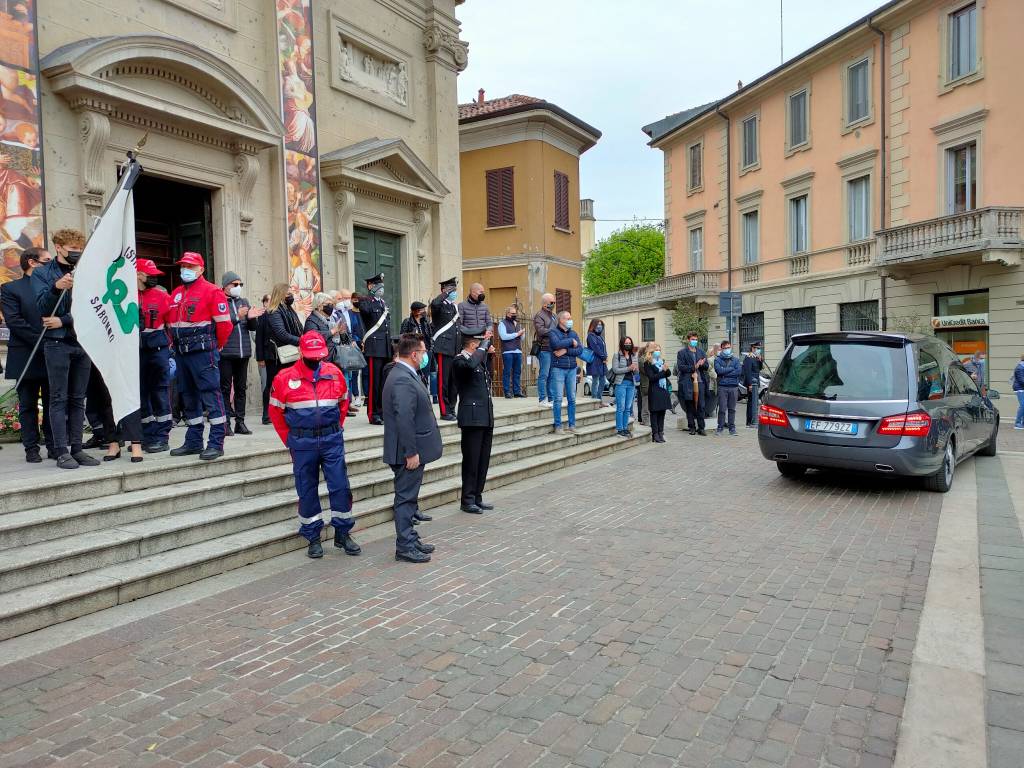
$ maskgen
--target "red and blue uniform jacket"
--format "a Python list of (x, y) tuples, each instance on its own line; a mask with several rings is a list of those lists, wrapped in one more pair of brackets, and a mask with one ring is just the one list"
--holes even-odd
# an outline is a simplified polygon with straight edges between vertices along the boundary
[(176, 353), (186, 353), (213, 350), (223, 347), (231, 332), (232, 328), (226, 297), (222, 290), (200, 276), (195, 282), (178, 286), (171, 294), (167, 319)]
[(340, 435), (348, 409), (348, 393), (345, 378), (337, 366), (323, 361), (315, 373), (300, 360), (291, 366), (280, 371), (273, 380), (269, 402), (268, 414), (283, 443), (291, 449), (313, 449), (319, 440), (334, 434)]
[(170, 338), (168, 326), (168, 315), (171, 299), (167, 293), (157, 288), (149, 288), (139, 293), (139, 303), (141, 319), (140, 347), (144, 349), (158, 349), (168, 347), (170, 343)]

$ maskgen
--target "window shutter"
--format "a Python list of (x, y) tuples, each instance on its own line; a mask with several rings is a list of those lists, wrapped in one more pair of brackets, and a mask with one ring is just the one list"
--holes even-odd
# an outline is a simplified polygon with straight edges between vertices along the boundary
[(486, 171), (487, 217), (487, 227), (509, 226), (515, 224), (514, 207), (514, 184), (513, 167)]
[(554, 175), (555, 189), (555, 226), (562, 229), (569, 229), (570, 224), (569, 219), (569, 197), (568, 192), (569, 180), (567, 175), (556, 171)]
[(565, 289), (557, 288), (555, 292), (556, 306), (556, 312), (559, 313), (563, 311), (571, 311), (571, 290)]

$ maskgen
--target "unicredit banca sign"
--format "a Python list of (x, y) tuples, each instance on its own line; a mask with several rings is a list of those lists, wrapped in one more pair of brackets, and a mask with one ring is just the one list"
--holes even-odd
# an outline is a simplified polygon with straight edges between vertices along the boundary
[(961, 315), (938, 316), (931, 318), (931, 325), (934, 330), (951, 330), (984, 327), (988, 326), (988, 313), (973, 313), (975, 314)]

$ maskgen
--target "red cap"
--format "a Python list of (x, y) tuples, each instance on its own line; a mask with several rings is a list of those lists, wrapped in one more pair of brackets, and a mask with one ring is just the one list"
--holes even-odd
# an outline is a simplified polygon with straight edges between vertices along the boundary
[(304, 358), (319, 360), (323, 360), (329, 356), (329, 351), (326, 343), (321, 335), (315, 331), (310, 331), (305, 333), (300, 337), (299, 346), (300, 355)]
[(184, 252), (182, 258), (177, 263), (182, 265), (195, 266), (205, 268), (205, 263), (202, 255), (196, 252), (192, 252)]
[(163, 275), (164, 273), (160, 271), (153, 260), (142, 258), (137, 258), (136, 263), (137, 272), (148, 275), (155, 276)]

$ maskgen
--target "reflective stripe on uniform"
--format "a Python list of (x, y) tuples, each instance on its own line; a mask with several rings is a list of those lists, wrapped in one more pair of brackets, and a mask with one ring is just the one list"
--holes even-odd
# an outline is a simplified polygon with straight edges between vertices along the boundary
[(323, 513), (321, 512), (311, 517), (303, 517), (300, 512), (299, 516), (301, 521), (303, 525), (307, 525), (312, 523), (318, 520), (323, 521)]
[(187, 420), (186, 423), (191, 426), (194, 425), (202, 425), (204, 420), (202, 416), (197, 417), (193, 418)]
[(226, 417), (220, 416), (221, 417), (216, 417), (209, 419), (209, 423), (212, 425), (222, 424), (226, 422)]
[(212, 318), (214, 322), (230, 322), (230, 315), (217, 315)]
[(321, 407), (324, 407), (336, 405), (339, 401), (338, 399), (322, 399), (318, 400), (313, 400), (297, 401), (284, 403), (282, 407), (286, 408), (297, 409)]
[(153, 416), (144, 416), (146, 417), (142, 417), (141, 421), (143, 424), (150, 423), (156, 421), (156, 418)]
[(276, 398), (270, 397), (268, 401), (269, 404), (282, 409), (285, 407), (285, 404)]
[(143, 333), (148, 333), (160, 331), (164, 331), (164, 324), (160, 323), (159, 325), (148, 328), (143, 328)]
[(353, 519), (354, 515), (351, 511), (345, 512), (331, 511), (332, 518), (333, 517), (345, 520), (349, 519)]
[(185, 328), (209, 326), (211, 323), (210, 319), (205, 321), (198, 321), (194, 322), (184, 321), (178, 321), (170, 323), (171, 328)]
[(157, 416), (153, 416), (152, 419), (159, 422), (168, 422), (172, 420), (172, 415), (169, 413)]

